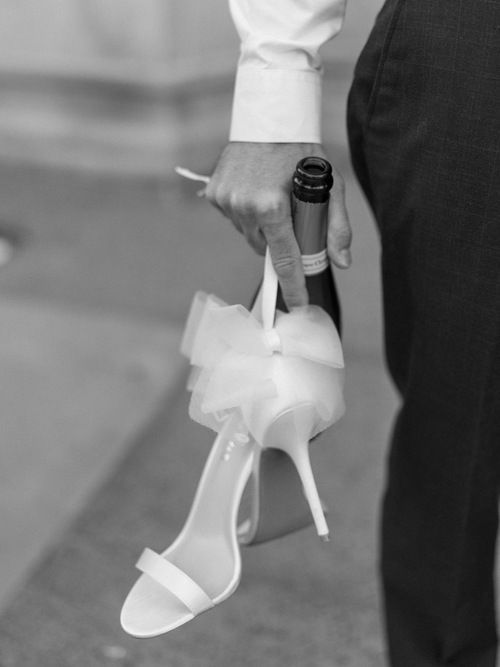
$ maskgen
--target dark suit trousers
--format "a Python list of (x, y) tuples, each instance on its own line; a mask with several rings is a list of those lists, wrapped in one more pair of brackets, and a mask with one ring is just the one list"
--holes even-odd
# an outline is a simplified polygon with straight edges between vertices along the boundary
[(386, 0), (356, 67), (348, 105), (348, 129), (353, 166), (373, 211), (380, 237), (387, 368), (402, 398), (393, 428), (382, 514), (381, 543), (381, 568), (388, 648), (392, 667), (427, 667), (445, 665), (460, 667), (494, 667), (496, 658), (494, 571), (500, 462), (500, 0)]

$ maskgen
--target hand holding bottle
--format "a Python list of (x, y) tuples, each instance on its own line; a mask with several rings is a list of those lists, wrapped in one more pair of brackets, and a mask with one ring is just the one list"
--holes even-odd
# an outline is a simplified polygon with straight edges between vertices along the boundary
[[(325, 156), (323, 148), (319, 144), (231, 142), (226, 147), (220, 157), (206, 189), (207, 198), (223, 213), (246, 238), (250, 245), (260, 254), (264, 254), (266, 245), (269, 245), (272, 261), (279, 279), (283, 297), (288, 308), (308, 304), (308, 298), (303, 271), (300, 252), (294, 235), (290, 201), (291, 177), (299, 160), (310, 155)], [(334, 182), (329, 218), (328, 250), (331, 261), (339, 268), (348, 268), (350, 261), (351, 230), (345, 205), (343, 178), (339, 172), (333, 168)]]

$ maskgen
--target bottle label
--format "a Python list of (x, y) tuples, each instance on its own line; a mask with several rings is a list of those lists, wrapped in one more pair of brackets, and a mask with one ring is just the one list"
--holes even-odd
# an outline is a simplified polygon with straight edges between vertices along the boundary
[(310, 276), (315, 275), (322, 272), (328, 268), (329, 264), (328, 258), (327, 249), (325, 249), (317, 253), (306, 255), (302, 255), (302, 261), (304, 273), (306, 276)]

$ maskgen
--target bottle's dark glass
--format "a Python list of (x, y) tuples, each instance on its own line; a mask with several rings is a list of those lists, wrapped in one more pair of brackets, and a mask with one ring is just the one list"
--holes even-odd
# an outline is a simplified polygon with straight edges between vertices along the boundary
[[(320, 157), (310, 156), (299, 161), (293, 176), (293, 185), (291, 195), (292, 214), (295, 234), (302, 255), (306, 281), (310, 304), (321, 306), (332, 318), (340, 334), (341, 330), (341, 313), (340, 304), (335, 284), (326, 253), (328, 225), (328, 208), (331, 188), (333, 184), (332, 168), (328, 161)], [(283, 311), (288, 311), (279, 288), (277, 300), (277, 308)]]

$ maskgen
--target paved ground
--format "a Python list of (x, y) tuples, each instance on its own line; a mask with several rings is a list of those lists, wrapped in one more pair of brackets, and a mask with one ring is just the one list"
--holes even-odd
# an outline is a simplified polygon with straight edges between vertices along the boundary
[[(0, 228), (13, 229), (21, 242), (13, 262), (0, 270), (0, 317), (2, 321), (0, 372), (4, 379), (0, 399), (2, 473), (7, 482), (1, 495), (3, 540), (1, 549), (0, 604), (9, 600), (0, 623), (0, 665), (53, 667), (117, 664), (143, 666), (240, 665), (382, 666), (376, 571), (377, 507), (383, 481), (384, 452), (396, 399), (382, 365), (378, 238), (349, 168), (343, 126), (343, 107), (348, 80), (337, 81), (325, 106), (327, 141), (332, 158), (346, 175), (349, 207), (355, 236), (353, 269), (336, 274), (344, 310), (348, 413), (335, 432), (333, 443), (324, 438), (315, 445), (313, 458), (322, 492), (332, 509), (330, 521), (334, 539), (326, 548), (308, 531), (269, 546), (244, 551), (244, 582), (231, 601), (166, 639), (141, 642), (125, 637), (117, 625), (119, 606), (135, 574), (131, 565), (144, 543), (160, 549), (172, 541), (186, 514), (211, 436), (189, 421), (177, 342), (193, 293), (201, 287), (231, 302), (247, 303), (259, 279), (261, 264), (226, 220), (193, 195), (197, 186), (175, 180), (131, 179), (41, 170), (24, 166), (0, 166)], [(186, 165), (209, 173), (224, 137), (204, 138), (179, 159)]]
[(68, 308), (38, 301), (3, 298), (0, 302), (0, 367), (1, 371), (0, 396), (1, 449), (0, 520), (3, 535), (0, 545), (0, 603), (4, 605), (23, 580), (27, 571), (54, 539), (90, 499), (91, 495), (107, 476), (135, 433), (150, 419), (159, 402), (167, 401), (169, 388), (179, 375), (182, 363), (177, 354), (179, 331), (173, 327)]
[(270, 544), (243, 550), (243, 582), (230, 600), (193, 622), (165, 637), (140, 641), (126, 636), (117, 625), (120, 606), (136, 574), (132, 565), (145, 544), (159, 550), (168, 545), (179, 531), (191, 501), (203, 462), (210, 446), (211, 437), (202, 427), (186, 420), (187, 398), (181, 387), (168, 412), (161, 409), (109, 481), (37, 569), (2, 618), (0, 633), (0, 663), (4, 667), (69, 667), (121, 665), (140, 667), (217, 667), (225, 665), (280, 667), (287, 664), (308, 667), (380, 667), (384, 664), (379, 619), (376, 572), (376, 545), (377, 503), (382, 477), (387, 424), (381, 417), (393, 408), (393, 398), (377, 360), (366, 356), (350, 360), (347, 396), (349, 414), (333, 431), (315, 442), (312, 456), (322, 494), (330, 507), (331, 543), (321, 543), (311, 529)]

